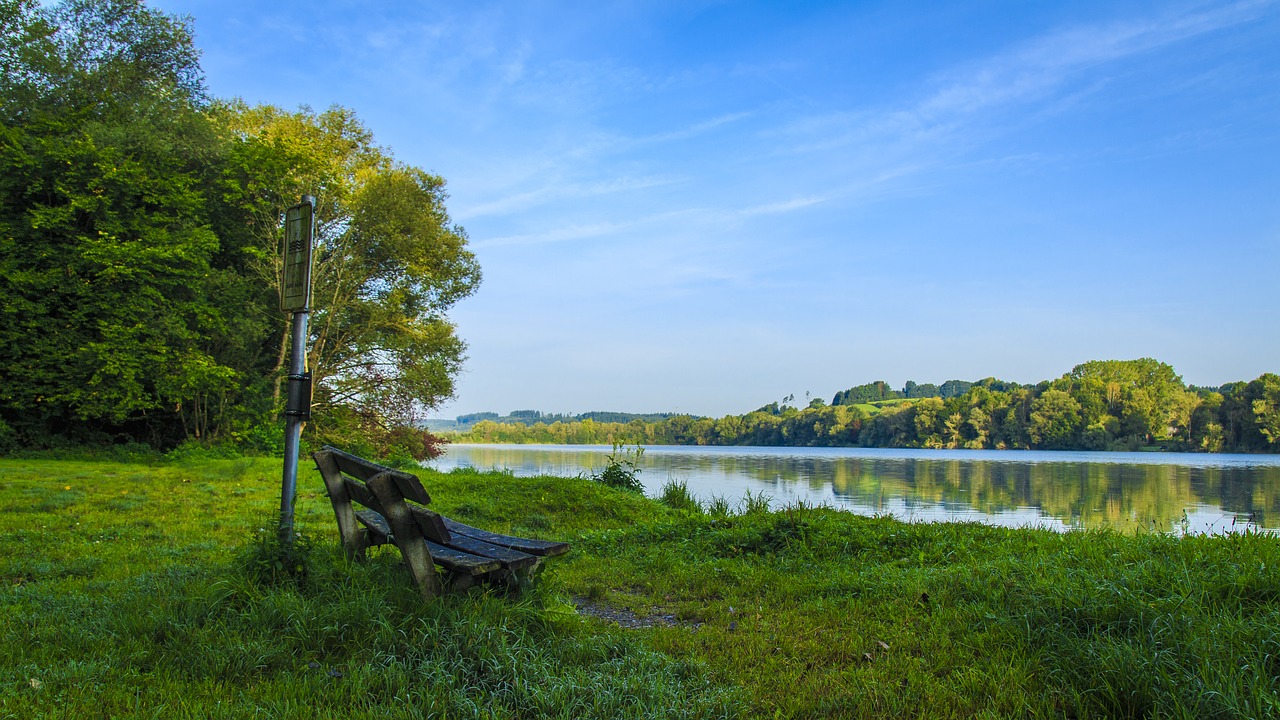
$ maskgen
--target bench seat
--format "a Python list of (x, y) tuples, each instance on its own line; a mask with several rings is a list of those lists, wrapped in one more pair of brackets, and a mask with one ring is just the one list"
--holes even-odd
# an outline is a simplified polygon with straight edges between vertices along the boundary
[[(510, 585), (526, 582), (546, 558), (568, 552), (568, 543), (516, 537), (489, 532), (446, 518), (423, 507), (431, 500), (417, 476), (372, 462), (328, 446), (312, 455), (323, 478), (334, 510), (345, 553), (352, 559), (362, 559), (368, 547), (394, 543), (424, 597), (435, 597), (443, 588), (434, 568), (438, 565), (446, 572), (450, 589), (458, 590), (483, 582), (498, 582)], [(352, 503), (364, 506), (357, 510)]]

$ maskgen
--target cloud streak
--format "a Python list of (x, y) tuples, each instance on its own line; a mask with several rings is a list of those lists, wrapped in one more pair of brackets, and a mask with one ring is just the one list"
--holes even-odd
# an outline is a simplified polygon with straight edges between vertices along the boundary
[[(1043, 99), (1087, 71), (1254, 20), (1276, 4), (1271, 0), (1250, 0), (1202, 11), (1059, 30), (983, 60), (944, 72), (932, 83), (938, 88), (911, 106), (877, 111), (844, 111), (799, 119), (782, 131), (800, 140), (790, 151), (805, 153), (828, 151), (852, 145), (874, 146), (886, 142), (926, 145), (954, 139), (957, 133), (970, 131), (978, 116)], [(1103, 86), (1097, 84), (1075, 94), (1068, 106), (1080, 102), (1084, 94)]]
[(632, 178), (624, 177), (593, 182), (565, 183), (548, 183), (534, 190), (517, 193), (496, 199), (462, 207), (454, 212), (461, 221), (492, 215), (509, 215), (525, 212), (535, 207), (558, 201), (584, 199), (671, 185), (682, 181), (676, 178), (653, 176)]

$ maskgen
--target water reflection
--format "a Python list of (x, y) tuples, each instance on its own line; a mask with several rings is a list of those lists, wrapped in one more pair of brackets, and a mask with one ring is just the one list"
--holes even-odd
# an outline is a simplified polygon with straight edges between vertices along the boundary
[[(1058, 529), (1108, 527), (1124, 531), (1143, 530), (1217, 532), (1280, 528), (1280, 457), (1146, 453), (1082, 453), (889, 450), (879, 449), (706, 448), (647, 447), (641, 477), (649, 495), (657, 495), (667, 480), (683, 480), (700, 499), (723, 497), (736, 504), (747, 492), (771, 495), (777, 504), (800, 501), (831, 505), (863, 514), (889, 514), (907, 520), (977, 521), (1006, 526), (1038, 526)], [(445, 471), (455, 467), (504, 468), (522, 476), (543, 474), (573, 476), (604, 466), (609, 448), (586, 446), (453, 445), (432, 466)]]

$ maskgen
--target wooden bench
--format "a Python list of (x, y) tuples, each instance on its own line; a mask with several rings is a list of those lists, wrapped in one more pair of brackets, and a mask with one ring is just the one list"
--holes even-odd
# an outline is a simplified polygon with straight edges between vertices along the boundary
[[(461, 590), (481, 582), (524, 583), (536, 571), (545, 557), (562, 554), (570, 550), (567, 543), (520, 538), (487, 532), (446, 518), (425, 508), (431, 499), (417, 476), (365, 460), (327, 445), (312, 455), (322, 475), (336, 516), (344, 552), (351, 559), (363, 559), (366, 548), (390, 543), (396, 546), (424, 599), (438, 596), (445, 587), (436, 571), (437, 564), (446, 571), (450, 590)], [(365, 509), (354, 509), (353, 502)]]

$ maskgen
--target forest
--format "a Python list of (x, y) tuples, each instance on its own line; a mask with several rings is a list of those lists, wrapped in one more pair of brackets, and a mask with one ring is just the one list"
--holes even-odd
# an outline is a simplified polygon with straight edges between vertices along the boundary
[(465, 349), (445, 311), (475, 290), (482, 277), (463, 230), (449, 218), (444, 179), (395, 160), (349, 108), (287, 110), (208, 95), (189, 20), (151, 9), (134, 0), (69, 0), (56, 4), (18, 0), (0, 4), (0, 392), (0, 452), (93, 445), (137, 446), (166, 451), (186, 443), (273, 452), (282, 443), (281, 390), (289, 342), (289, 316), (279, 310), (281, 216), (306, 193), (316, 197), (317, 230), (308, 362), (315, 387), (310, 439), (384, 453), (393, 447), (416, 456), (430, 454), (433, 438), (413, 428), (425, 411), (450, 395)]
[[(816, 397), (801, 409), (788, 404), (790, 397), (745, 414), (712, 419), (684, 415), (651, 422), (638, 419), (625, 423), (596, 422), (590, 419), (574, 422), (500, 423), (490, 419), (477, 422), (468, 433), (455, 436), (458, 441), (497, 443), (641, 444), (762, 446), (1084, 450), (1129, 450), (1154, 449), (1200, 452), (1280, 452), (1280, 376), (1269, 372), (1249, 382), (1231, 382), (1216, 388), (1188, 387), (1170, 365), (1150, 358), (1085, 362), (1057, 379), (1027, 386), (989, 378), (971, 383), (950, 381), (934, 391), (912, 382), (899, 393), (880, 381), (838, 392), (830, 405)], [(943, 392), (949, 386), (963, 391)]]

